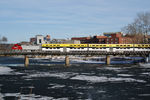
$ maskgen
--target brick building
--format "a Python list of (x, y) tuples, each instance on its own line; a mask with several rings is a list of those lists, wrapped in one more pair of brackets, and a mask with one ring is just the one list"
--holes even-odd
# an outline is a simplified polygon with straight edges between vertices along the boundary
[(91, 37), (74, 37), (70, 39), (73, 40), (80, 40), (80, 43), (89, 43), (91, 39)]
[(72, 40), (80, 40), (82, 44), (83, 43), (91, 43), (106, 44), (127, 44), (132, 43), (133, 39), (132, 41), (133, 37), (127, 37), (123, 36), (122, 32), (111, 32), (109, 33), (104, 33), (103, 36), (96, 36), (90, 37), (86, 37), (72, 38)]

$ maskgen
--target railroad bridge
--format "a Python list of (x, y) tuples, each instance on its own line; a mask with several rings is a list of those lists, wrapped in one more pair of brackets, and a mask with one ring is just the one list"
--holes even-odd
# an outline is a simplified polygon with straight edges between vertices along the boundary
[(50, 52), (36, 51), (32, 52), (20, 51), (0, 51), (0, 56), (20, 56), (20, 55), (24, 56), (25, 60), (24, 63), (26, 67), (29, 65), (29, 57), (27, 56), (34, 55), (42, 55), (40, 56), (45, 55), (43, 56), (50, 55), (54, 55), (59, 56), (61, 55), (66, 56), (65, 59), (65, 65), (68, 66), (69, 66), (69, 55), (79, 55), (94, 56), (102, 55), (106, 56), (106, 64), (108, 64), (109, 66), (110, 62), (110, 55), (114, 56), (118, 55), (133, 56), (138, 56), (145, 57), (145, 61), (148, 62), (149, 60), (150, 55), (150, 51), (135, 51), (119, 52), (105, 52), (103, 51), (99, 52), (101, 51), (97, 52), (98, 51), (92, 52), (88, 51), (76, 52)]

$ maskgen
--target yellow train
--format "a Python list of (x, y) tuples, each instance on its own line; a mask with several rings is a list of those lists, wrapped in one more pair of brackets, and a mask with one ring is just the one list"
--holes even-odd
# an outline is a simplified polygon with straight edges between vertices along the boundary
[(42, 50), (45, 51), (49, 51), (56, 52), (54, 51), (64, 52), (68, 52), (83, 51), (100, 51), (113, 52), (132, 51), (150, 51), (150, 44), (42, 44)]

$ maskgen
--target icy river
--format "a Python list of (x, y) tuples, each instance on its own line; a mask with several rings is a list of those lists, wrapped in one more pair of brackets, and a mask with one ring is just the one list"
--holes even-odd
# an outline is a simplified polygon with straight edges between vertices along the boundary
[[(31, 64), (27, 69), (23, 65), (23, 58), (12, 58), (8, 57), (2, 58), (1, 56), (0, 61), (0, 100), (150, 100), (150, 65), (143, 64), (137, 65), (139, 64), (125, 64), (109, 65), (109, 66), (102, 64), (95, 64), (87, 63), (73, 64), (67, 68), (62, 65), (65, 62), (57, 61), (51, 61), (44, 59), (30, 59)], [(48, 62), (50, 64), (43, 65)]]

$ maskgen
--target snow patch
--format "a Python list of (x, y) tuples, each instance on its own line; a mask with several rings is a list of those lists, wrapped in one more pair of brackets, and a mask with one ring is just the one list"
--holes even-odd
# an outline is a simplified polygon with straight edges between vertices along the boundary
[(49, 89), (62, 88), (66, 86), (64, 85), (56, 84), (50, 87), (47, 88)]
[(147, 72), (143, 73), (140, 74), (144, 75), (149, 75), (150, 77), (150, 72)]
[[(126, 70), (122, 68), (110, 67), (105, 67), (102, 69), (109, 70), (116, 71), (117, 72), (121, 72)], [(99, 69), (100, 69), (100, 68), (99, 67)]]
[[(41, 95), (29, 94), (28, 95), (17, 93), (5, 93), (3, 97), (10, 97), (10, 96), (15, 98), (17, 100), (70, 100), (67, 98), (58, 98), (56, 99), (52, 97), (42, 96)], [(2, 98), (1, 100), (3, 100)]]
[(4, 67), (0, 66), (0, 75), (3, 75), (10, 74), (10, 72), (14, 71), (12, 69), (8, 67)]
[(150, 63), (146, 63), (144, 64), (142, 63), (138, 64), (142, 67), (140, 68), (150, 68)]
[(150, 94), (139, 94), (139, 96), (150, 96)]
[(127, 77), (133, 76), (134, 75), (126, 74), (117, 74), (118, 76)]
[(28, 78), (41, 77), (55, 77), (65, 79), (70, 78), (72, 76), (77, 75), (77, 73), (65, 72), (61, 73), (57, 73), (43, 72), (37, 72), (39, 73), (29, 75), (27, 76), (23, 76), (23, 78)]
[(129, 82), (139, 82), (143, 83), (146, 81), (142, 80), (138, 80), (131, 78), (124, 78), (118, 77), (117, 78), (115, 77), (108, 78), (106, 77), (101, 76), (103, 77), (93, 76), (89, 76), (81, 75), (77, 75), (77, 76), (70, 78), (73, 80), (81, 80), (90, 82), (94, 83), (103, 82), (116, 82), (120, 81)]

